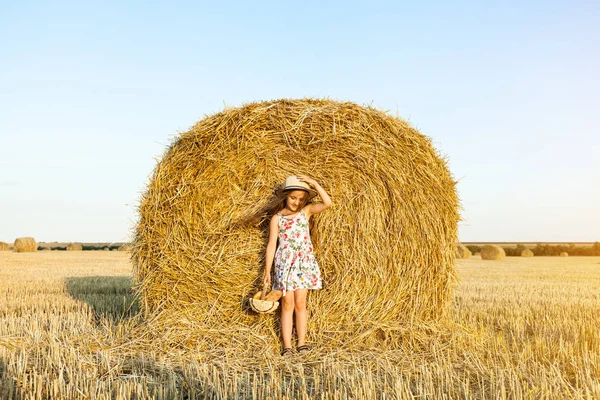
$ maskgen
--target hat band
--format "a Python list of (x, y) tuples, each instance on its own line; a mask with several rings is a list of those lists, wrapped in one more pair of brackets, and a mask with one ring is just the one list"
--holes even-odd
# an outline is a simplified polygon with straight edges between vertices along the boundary
[(305, 187), (301, 186), (287, 186), (289, 187), (285, 187), (283, 190), (297, 189), (300, 190), (311, 191), (311, 190)]

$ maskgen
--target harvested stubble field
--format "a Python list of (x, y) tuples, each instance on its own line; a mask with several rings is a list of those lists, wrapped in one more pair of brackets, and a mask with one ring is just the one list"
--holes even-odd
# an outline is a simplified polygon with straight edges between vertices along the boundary
[(319, 352), (285, 361), (274, 354), (258, 354), (252, 359), (242, 359), (234, 346), (230, 349), (201, 352), (165, 344), (145, 333), (130, 292), (131, 266), (127, 254), (120, 252), (57, 252), (17, 253), (0, 253), (0, 398), (321, 398), (325, 399), (348, 398), (536, 398), (600, 398), (600, 257), (509, 257), (501, 261), (483, 261), (476, 257), (457, 261), (459, 278), (449, 313), (452, 321), (421, 331), (406, 331), (405, 348), (395, 351), (355, 351)]

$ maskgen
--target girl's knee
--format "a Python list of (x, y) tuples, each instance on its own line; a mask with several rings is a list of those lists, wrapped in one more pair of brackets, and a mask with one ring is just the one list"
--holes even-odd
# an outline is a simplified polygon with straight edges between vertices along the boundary
[(294, 302), (294, 309), (297, 311), (305, 311), (306, 309), (306, 299), (296, 299)]
[(281, 298), (281, 302), (282, 310), (285, 311), (290, 311), (294, 310), (295, 306), (294, 295), (293, 297), (293, 292), (287, 292), (285, 296)]

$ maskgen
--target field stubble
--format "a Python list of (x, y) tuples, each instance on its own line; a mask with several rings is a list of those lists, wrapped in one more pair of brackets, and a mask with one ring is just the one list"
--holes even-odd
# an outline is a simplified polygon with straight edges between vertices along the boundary
[(0, 255), (0, 398), (276, 398), (494, 398), (600, 398), (600, 257), (510, 257), (501, 261), (483, 261), (476, 257), (458, 261), (459, 280), (449, 312), (450, 321), (428, 329), (427, 334), (407, 330), (405, 347), (396, 350), (338, 351), (319, 351), (287, 361), (281, 360), (272, 346), (250, 359), (238, 348), (201, 352), (166, 344), (144, 332), (130, 289), (131, 266), (125, 253), (110, 252), (56, 253), (6, 253)]

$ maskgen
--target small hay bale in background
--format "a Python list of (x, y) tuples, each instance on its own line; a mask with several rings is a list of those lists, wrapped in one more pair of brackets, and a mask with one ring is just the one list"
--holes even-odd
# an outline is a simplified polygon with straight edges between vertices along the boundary
[(118, 251), (128, 251), (130, 250), (130, 246), (127, 244), (121, 244), (123, 245), (119, 246)]
[(13, 245), (14, 252), (36, 252), (37, 250), (37, 244), (34, 238), (32, 237), (23, 237), (15, 239), (14, 246)]
[(66, 246), (66, 250), (69, 251), (83, 251), (83, 248), (81, 244), (79, 243), (70, 243)]
[(101, 250), (106, 251), (110, 251), (110, 248), (109, 247), (105, 247)]
[(521, 253), (521, 257), (534, 257), (534, 254), (532, 250), (528, 249), (524, 249)]
[(461, 259), (466, 259), (470, 258), (472, 254), (470, 250), (460, 242), (457, 242), (455, 250), (455, 257)]
[(139, 205), (139, 217), (131, 250), (135, 278), (143, 312), (154, 316), (153, 328), (162, 329), (175, 341), (184, 341), (197, 349), (244, 344), (244, 348), (259, 351), (268, 343), (273, 349), (280, 346), (276, 330), (259, 315), (247, 312), (247, 299), (261, 286), (268, 226), (273, 213), (264, 211), (276, 202), (272, 190), (289, 175), (304, 174), (315, 178), (333, 198), (332, 208), (310, 218), (312, 243), (323, 277), (323, 290), (309, 291), (308, 340), (320, 346), (379, 346), (384, 341), (391, 346), (399, 346), (404, 336), (397, 333), (414, 321), (436, 321), (445, 311), (455, 279), (454, 254), (459, 216), (456, 184), (445, 161), (431, 145), (431, 140), (404, 121), (382, 111), (348, 102), (309, 99), (293, 100), (285, 99), (230, 108), (205, 118), (175, 140), (158, 163)]
[(481, 250), (481, 256), (482, 260), (501, 260), (505, 259), (506, 255), (504, 250), (502, 247), (495, 245), (484, 245)]
[(51, 251), (53, 250), (49, 247), (45, 247), (40, 251)]
[(562, 257), (567, 257), (570, 255), (566, 252), (561, 252), (560, 255)]
[(10, 249), (10, 245), (8, 243), (4, 242), (0, 242), (0, 251), (9, 251)]

